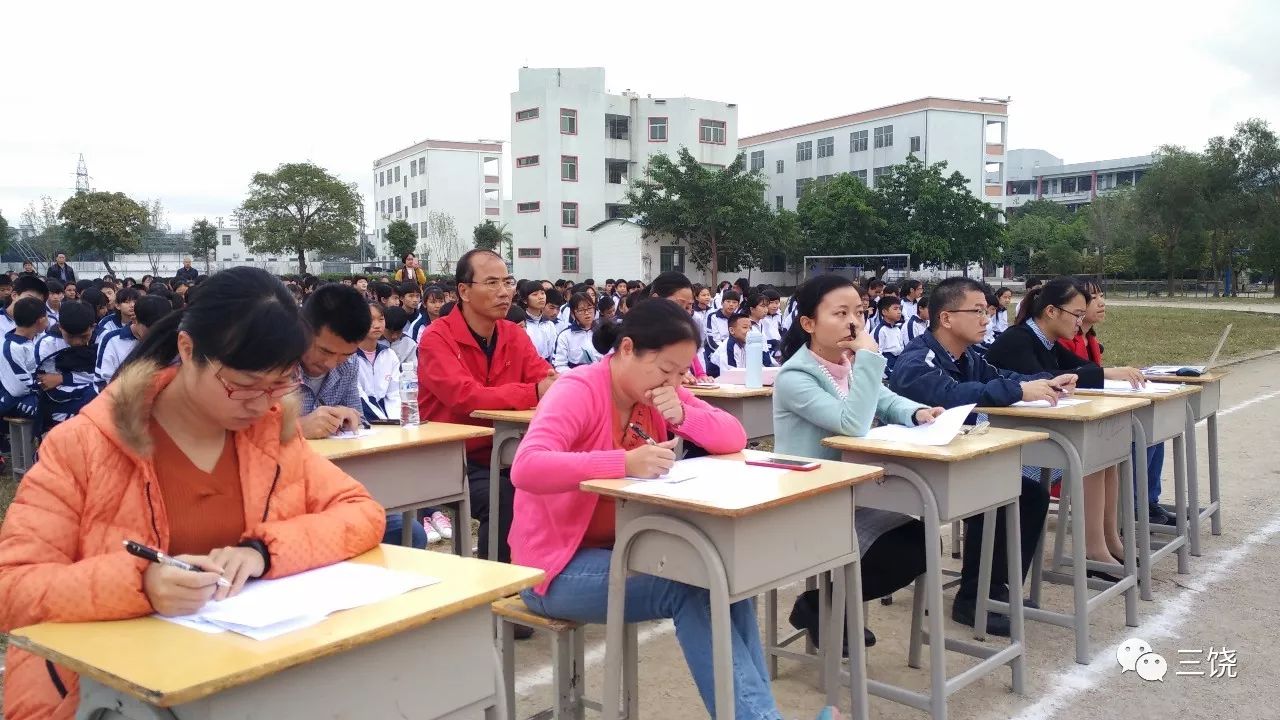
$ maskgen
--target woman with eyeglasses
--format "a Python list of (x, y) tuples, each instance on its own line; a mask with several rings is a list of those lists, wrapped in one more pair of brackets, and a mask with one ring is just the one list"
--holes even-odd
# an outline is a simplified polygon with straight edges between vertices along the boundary
[[(1143, 386), (1145, 381), (1140, 371), (1131, 367), (1104, 368), (1098, 363), (1078, 355), (1058, 341), (1074, 341), (1088, 313), (1091, 297), (1087, 288), (1073, 277), (1057, 277), (1028, 292), (1020, 304), (1016, 323), (1000, 335), (987, 351), (986, 358), (995, 367), (1027, 374), (1046, 372), (1056, 376), (1066, 372), (1078, 375), (1077, 387), (1101, 389), (1106, 379), (1127, 381), (1135, 388)], [(1114, 467), (1087, 475), (1084, 479), (1084, 512), (1086, 524), (1086, 555), (1088, 559), (1111, 564), (1122, 564), (1123, 544), (1119, 533), (1116, 507), (1119, 483), (1117, 471)], [(1116, 578), (1106, 573), (1090, 571), (1091, 576), (1114, 582)]]
[[(384, 512), (361, 485), (311, 450), (299, 433), (294, 392), (300, 381), (298, 363), (311, 341), (293, 298), (278, 280), (262, 270), (243, 267), (218, 272), (203, 283), (190, 306), (156, 321), (100, 396), (73, 418), (53, 429), (41, 445), (39, 462), (25, 475), (0, 531), (0, 632), (36, 623), (97, 621), (193, 613), (209, 600), (234, 596), (250, 580), (285, 576), (348, 559), (376, 546), (383, 534)], [(5, 680), (4, 715), (11, 720), (74, 717), (79, 697), (75, 674), (10, 646)], [(150, 546), (202, 568), (196, 573), (140, 560), (124, 551), (126, 539)]]

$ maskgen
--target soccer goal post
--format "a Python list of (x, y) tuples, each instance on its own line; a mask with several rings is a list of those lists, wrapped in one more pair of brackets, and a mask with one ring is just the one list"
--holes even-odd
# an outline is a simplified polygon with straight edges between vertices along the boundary
[(873, 278), (878, 278), (887, 282), (899, 282), (910, 277), (911, 271), (910, 254), (865, 255), (804, 256), (805, 278), (828, 273), (834, 273), (861, 283)]

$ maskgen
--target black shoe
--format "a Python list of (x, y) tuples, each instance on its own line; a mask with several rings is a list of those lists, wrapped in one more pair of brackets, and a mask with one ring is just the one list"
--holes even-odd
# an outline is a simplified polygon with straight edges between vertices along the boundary
[[(953, 602), (952, 609), (952, 619), (959, 623), (971, 627), (975, 627), (976, 619), (976, 599), (957, 596)], [(987, 612), (986, 634), (994, 636), (1005, 637), (1010, 636), (1010, 621), (1007, 615), (993, 612)]]
[[(810, 590), (800, 594), (797, 598), (788, 619), (790, 624), (796, 629), (805, 631), (809, 640), (815, 648), (820, 648), (820, 639), (817, 602), (818, 590)], [(870, 630), (864, 627), (864, 647), (873, 647), (876, 643), (876, 637)], [(842, 646), (842, 657), (848, 658), (848, 629), (846, 626)]]
[(527, 640), (534, 636), (534, 630), (530, 627), (523, 625), (515, 624), (514, 629), (514, 638), (517, 640)]
[(1095, 570), (1087, 570), (1086, 574), (1088, 578), (1098, 579), (1110, 583), (1118, 583), (1121, 579), (1106, 572)]
[(1149, 524), (1154, 524), (1171, 526), (1176, 525), (1176, 516), (1169, 512), (1158, 503), (1153, 503), (1149, 505)]
[[(990, 596), (992, 600), (1007, 603), (1009, 602), (1009, 594), (1007, 586), (1001, 586), (997, 588), (993, 588)], [(1028, 597), (1023, 599), (1023, 608), (1030, 608), (1039, 609), (1040, 605)]]

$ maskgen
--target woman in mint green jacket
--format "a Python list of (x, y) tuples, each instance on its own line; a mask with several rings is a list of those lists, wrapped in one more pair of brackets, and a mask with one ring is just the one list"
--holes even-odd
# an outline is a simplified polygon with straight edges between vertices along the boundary
[[(863, 325), (861, 293), (851, 280), (835, 275), (821, 275), (802, 284), (791, 301), (797, 304), (796, 318), (783, 341), (782, 354), (784, 362), (775, 380), (773, 402), (775, 449), (779, 453), (838, 460), (840, 452), (822, 445), (822, 439), (833, 435), (864, 436), (876, 418), (888, 424), (914, 425), (933, 421), (943, 408), (930, 408), (893, 393), (881, 384), (886, 361)], [(861, 507), (855, 511), (855, 522), (861, 553), (863, 601), (885, 596), (909, 584), (925, 570), (923, 523), (906, 515)], [(791, 614), (791, 623), (817, 641), (818, 594), (812, 590), (799, 596)], [(864, 641), (870, 647), (876, 640), (868, 629)]]

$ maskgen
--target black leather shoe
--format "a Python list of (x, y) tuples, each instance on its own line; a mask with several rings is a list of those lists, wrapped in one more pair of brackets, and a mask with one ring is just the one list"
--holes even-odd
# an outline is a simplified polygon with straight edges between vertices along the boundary
[(1098, 579), (1110, 583), (1118, 583), (1121, 579), (1106, 572), (1095, 570), (1087, 570), (1086, 574), (1088, 578)]
[[(959, 623), (971, 627), (975, 627), (976, 617), (976, 599), (970, 599), (957, 596), (953, 602), (952, 609), (952, 619)], [(987, 619), (986, 633), (993, 636), (1006, 637), (1010, 636), (1010, 621), (1007, 615), (992, 612), (988, 612)]]
[(1176, 525), (1176, 517), (1171, 513), (1157, 503), (1149, 504), (1149, 524), (1155, 524), (1171, 526)]

